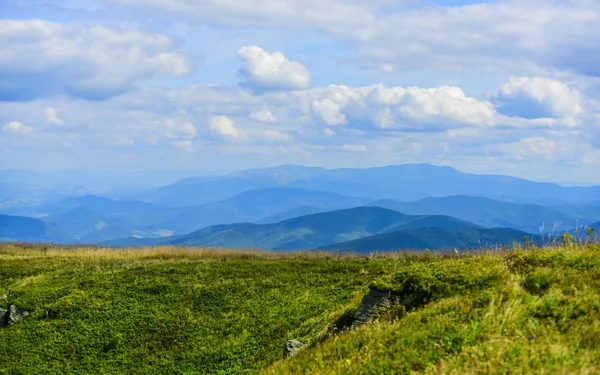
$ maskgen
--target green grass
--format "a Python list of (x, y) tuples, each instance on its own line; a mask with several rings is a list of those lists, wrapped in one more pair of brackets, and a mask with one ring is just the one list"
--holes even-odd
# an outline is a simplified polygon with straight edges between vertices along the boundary
[[(319, 253), (281, 254), (167, 247), (117, 250), (90, 248), (69, 248), (0, 244), (0, 295), (10, 294), (0, 307), (13, 303), (33, 312), (23, 323), (0, 330), (0, 374), (126, 374), (255, 374), (361, 374), (507, 374), (594, 374), (600, 372), (600, 245), (571, 245), (549, 249), (521, 249), (465, 255), (399, 254), (361, 257)], [(402, 294), (408, 301), (407, 306), (393, 306), (376, 321), (353, 331), (341, 331), (370, 285)], [(283, 342), (292, 338), (308, 343), (307, 348), (291, 359), (282, 359)], [(44, 319), (47, 308), (58, 313), (56, 319)]]
[[(335, 317), (335, 312), (357, 298), (374, 278), (391, 270), (394, 262), (380, 259), (293, 254), (283, 255), (169, 248), (132, 251), (48, 248), (36, 247), (25, 249), (10, 245), (0, 245), (0, 296), (10, 292), (9, 301), (0, 301), (4, 309), (9, 302), (31, 311), (32, 315), (21, 324), (0, 330), (0, 374), (90, 374), (158, 373), (185, 374), (211, 373), (220, 374), (253, 373), (281, 358), (285, 340), (295, 338), (308, 342), (319, 335)], [(43, 315), (47, 309), (57, 312), (57, 319), (46, 320)]]
[(450, 259), (423, 258), (385, 276), (373, 284), (378, 288), (392, 290), (410, 298), (406, 308), (393, 308), (374, 323), (321, 342), (288, 361), (282, 361), (263, 372), (271, 374), (332, 374), (355, 374), (595, 374), (600, 373), (600, 246), (573, 246), (542, 250), (537, 249), (519, 250), (504, 254), (492, 254)]

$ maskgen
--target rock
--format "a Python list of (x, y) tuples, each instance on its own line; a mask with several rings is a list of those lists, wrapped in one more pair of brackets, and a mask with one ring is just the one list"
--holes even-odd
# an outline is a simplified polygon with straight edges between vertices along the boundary
[(377, 316), (381, 310), (392, 305), (393, 303), (398, 302), (405, 304), (406, 301), (402, 300), (400, 294), (387, 291), (383, 291), (370, 287), (369, 293), (365, 296), (356, 312), (354, 319), (351, 326), (352, 329), (362, 326)]
[(296, 354), (301, 348), (305, 346), (305, 344), (296, 340), (289, 340), (285, 342), (285, 346), (283, 356), (284, 354), (284, 358), (290, 357)]
[(48, 319), (52, 319), (56, 318), (57, 314), (57, 313), (51, 310), (46, 310), (45, 313), (45, 318)]
[(8, 314), (8, 310), (0, 309), (0, 327), (4, 327), (8, 325), (8, 320), (9, 316)]
[(4, 327), (16, 324), (25, 319), (29, 315), (28, 311), (21, 309), (16, 306), (11, 304), (7, 310), (0, 310), (0, 326)]

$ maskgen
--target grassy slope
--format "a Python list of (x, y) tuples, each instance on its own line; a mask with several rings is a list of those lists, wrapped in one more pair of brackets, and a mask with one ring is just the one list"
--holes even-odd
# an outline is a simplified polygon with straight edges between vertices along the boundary
[[(573, 246), (544, 250), (520, 250), (510, 253), (493, 253), (470, 256), (405, 255), (391, 254), (379, 257), (341, 257), (332, 255), (247, 253), (173, 248), (118, 250), (18, 248), (0, 244), (0, 296), (10, 290), (10, 300), (34, 313), (22, 323), (0, 331), (0, 373), (246, 373), (309, 374), (352, 373), (458, 373), (546, 373), (598, 373), (600, 366), (600, 246)], [(357, 306), (368, 284), (412, 296), (407, 311), (397, 306), (372, 323), (350, 332), (337, 333), (335, 327), (340, 318)], [(308, 348), (289, 360), (281, 360), (282, 343), (291, 337), (309, 343)], [(57, 320), (42, 319), (45, 308), (58, 311)]]
[[(394, 263), (388, 260), (328, 256), (259, 254), (175, 248), (127, 250), (62, 249), (37, 247), (26, 249), (0, 243), (0, 296), (10, 293), (9, 301), (0, 301), (2, 309), (10, 302), (33, 312), (22, 324), (0, 330), (0, 374), (9, 373), (83, 374), (94, 373), (114, 374), (133, 373), (183, 374), (212, 373), (253, 373), (281, 358), (284, 341), (293, 337), (309, 342), (325, 330), (334, 313), (357, 297), (373, 278), (390, 271)], [(56, 311), (59, 317), (52, 320), (44, 320), (45, 309)]]
[(385, 374), (389, 373), (410, 374), (598, 374), (600, 370), (600, 246), (586, 248), (574, 247), (543, 251), (537, 250), (518, 251), (512, 254), (458, 258), (454, 260), (427, 259), (406, 266), (374, 283), (378, 287), (413, 296), (408, 312), (401, 308), (394, 308), (377, 322), (320, 343), (287, 361), (282, 361), (263, 372), (270, 374), (321, 374), (342, 373)]

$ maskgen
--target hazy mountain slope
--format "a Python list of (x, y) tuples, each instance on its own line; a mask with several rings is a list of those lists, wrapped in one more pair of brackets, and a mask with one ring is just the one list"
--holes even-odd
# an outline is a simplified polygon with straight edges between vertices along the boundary
[[(449, 217), (438, 216), (416, 217), (377, 207), (360, 207), (351, 209), (333, 211), (300, 217), (273, 224), (238, 224), (207, 228), (185, 235), (157, 240), (154, 244), (166, 244), (192, 246), (210, 246), (240, 248), (255, 248), (277, 250), (308, 249), (361, 238), (394, 230), (436, 225), (440, 227), (465, 228), (480, 228), (477, 225)], [(136, 243), (148, 245), (148, 241), (141, 242), (125, 239), (106, 243), (112, 245), (135, 245)]]
[(510, 245), (515, 241), (522, 242), (525, 236), (537, 238), (528, 233), (512, 229), (502, 228), (491, 229), (471, 228), (419, 228), (408, 230), (404, 230), (376, 235), (364, 238), (328, 246), (322, 249), (330, 250), (353, 251), (351, 252), (367, 253), (375, 251), (392, 251), (399, 250), (448, 249), (452, 248), (467, 249), (491, 247), (498, 245)]
[(75, 242), (75, 239), (69, 235), (66, 231), (55, 224), (47, 223), (40, 220), (26, 217), (4, 215), (0, 215), (0, 240), (7, 241), (42, 242), (71, 243)]
[(275, 223), (299, 217), (304, 216), (320, 213), (336, 210), (332, 208), (327, 208), (315, 206), (302, 206), (296, 208), (271, 215), (254, 222), (260, 224), (268, 224)]
[(490, 228), (505, 227), (512, 228), (534, 233), (539, 233), (542, 226), (546, 232), (552, 230), (555, 224), (560, 224), (559, 228), (565, 230), (580, 225), (582, 219), (575, 216), (571, 216), (555, 208), (529, 204), (517, 204), (480, 197), (462, 196), (451, 196), (438, 198), (426, 198), (422, 200), (411, 202), (401, 202), (390, 200), (383, 200), (370, 203), (369, 206), (377, 206), (395, 210), (406, 214), (419, 215), (427, 214), (438, 215), (448, 215), (475, 223)]
[(245, 222), (254, 222), (265, 217), (283, 212), (303, 206), (311, 205), (329, 208), (343, 208), (359, 206), (371, 201), (371, 199), (346, 197), (335, 193), (295, 188), (267, 188), (244, 192), (229, 199), (183, 210), (178, 214), (158, 223), (158, 227), (171, 229), (178, 233), (187, 233), (208, 226), (219, 224), (225, 224)]
[(11, 214), (34, 217), (44, 217), (62, 213), (77, 207), (84, 207), (106, 216), (128, 216), (155, 211), (164, 212), (167, 208), (150, 203), (138, 201), (120, 201), (88, 194), (81, 196), (75, 196), (62, 199), (55, 202), (46, 204), (17, 207), (10, 209)]
[(44, 218), (45, 221), (56, 224), (65, 229), (71, 235), (83, 243), (97, 243), (108, 240), (126, 237), (149, 237), (154, 238), (159, 237), (158, 233), (146, 227), (135, 225), (125, 220), (113, 217), (107, 217), (96, 212), (86, 207), (76, 207), (76, 208), (60, 214)]
[(143, 193), (139, 199), (162, 204), (179, 205), (201, 204), (228, 198), (247, 190), (271, 187), (297, 187), (309, 189), (330, 191), (349, 196), (372, 197), (376, 199), (398, 199), (406, 201), (420, 199), (432, 196), (440, 196), (462, 195), (479, 196), (520, 203), (536, 203), (546, 205), (555, 205), (563, 203), (585, 203), (598, 200), (600, 193), (600, 187), (564, 187), (550, 183), (540, 183), (507, 176), (467, 174), (448, 167), (439, 167), (426, 164), (408, 164), (404, 165), (362, 169), (331, 169), (291, 166), (284, 166), (244, 171), (218, 177), (186, 179), (174, 184)]

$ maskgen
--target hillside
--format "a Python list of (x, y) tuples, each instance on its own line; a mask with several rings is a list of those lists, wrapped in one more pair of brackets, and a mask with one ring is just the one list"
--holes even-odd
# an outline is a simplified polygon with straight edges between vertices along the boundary
[(542, 228), (546, 231), (552, 231), (555, 225), (559, 225), (560, 230), (567, 230), (587, 222), (593, 221), (600, 213), (600, 209), (589, 210), (586, 216), (575, 207), (570, 206), (554, 207), (547, 207), (531, 204), (520, 204), (495, 200), (482, 197), (461, 196), (431, 197), (412, 202), (402, 202), (390, 200), (382, 200), (370, 203), (369, 206), (377, 206), (398, 211), (406, 214), (417, 215), (446, 215), (456, 217), (489, 228), (496, 228), (507, 227), (533, 233), (539, 233)]
[(270, 224), (279, 222), (299, 217), (330, 211), (334, 209), (327, 209), (322, 207), (312, 206), (302, 206), (289, 210), (285, 211), (269, 216), (263, 218), (255, 222), (258, 224)]
[[(347, 241), (396, 230), (429, 227), (448, 228), (478, 228), (477, 225), (449, 217), (441, 216), (415, 216), (407, 215), (377, 207), (360, 207), (351, 209), (333, 211), (300, 217), (273, 224), (243, 224), (223, 225), (216, 227), (211, 227), (184, 235), (163, 238), (155, 241), (141, 240), (137, 244), (145, 246), (158, 245), (208, 246), (231, 248), (255, 248), (267, 250), (288, 250), (309, 249)], [(132, 246), (137, 242), (125, 239), (106, 242), (105, 245), (120, 246)]]
[(244, 192), (228, 199), (186, 209), (181, 209), (179, 213), (157, 223), (156, 227), (167, 228), (178, 234), (188, 233), (204, 227), (220, 224), (227, 224), (247, 222), (255, 222), (267, 217), (305, 206), (317, 206), (331, 209), (348, 208), (363, 205), (372, 199), (347, 197), (330, 192), (295, 188), (266, 188)]
[(26, 217), (3, 215), (0, 214), (0, 241), (16, 241), (43, 242), (70, 243), (75, 242), (75, 239), (67, 233), (64, 229), (57, 225)]
[(30, 205), (11, 208), (11, 213), (25, 216), (36, 217), (42, 217), (60, 214), (78, 207), (84, 207), (105, 216), (122, 216), (135, 214), (141, 212), (164, 209), (163, 207), (149, 203), (131, 200), (116, 200), (89, 194), (79, 196), (74, 196), (62, 199), (55, 202), (38, 205)]
[[(203, 249), (159, 248), (125, 249), (34, 247), (0, 244), (0, 294), (8, 297), (0, 301), (0, 310), (13, 303), (31, 314), (20, 323), (0, 330), (0, 373), (28, 373), (119, 374), (128, 373), (277, 374), (454, 374), (498, 373), (595, 374), (600, 367), (600, 279), (600, 246), (569, 245), (548, 249), (516, 249), (512, 251), (444, 256), (430, 253), (345, 256), (323, 253), (289, 253), (281, 254)], [(346, 331), (369, 288), (393, 293), (405, 303), (381, 310), (377, 321)], [(308, 345), (295, 356), (285, 360), (282, 355), (285, 340), (296, 339)]]
[(347, 242), (339, 243), (326, 247), (325, 250), (335, 250), (365, 253), (376, 251), (416, 250), (433, 249), (440, 250), (445, 249), (477, 249), (511, 245), (515, 242), (523, 242), (525, 236), (533, 240), (537, 239), (529, 233), (516, 230), (503, 228), (495, 229), (467, 228), (417, 228), (419, 229), (404, 230), (381, 234)]
[(160, 236), (157, 232), (149, 228), (143, 226), (135, 225), (130, 222), (119, 217), (108, 217), (100, 214), (84, 206), (80, 206), (63, 213), (43, 218), (45, 222), (57, 224), (81, 243), (92, 244), (114, 239), (132, 236), (140, 238), (155, 238)]

